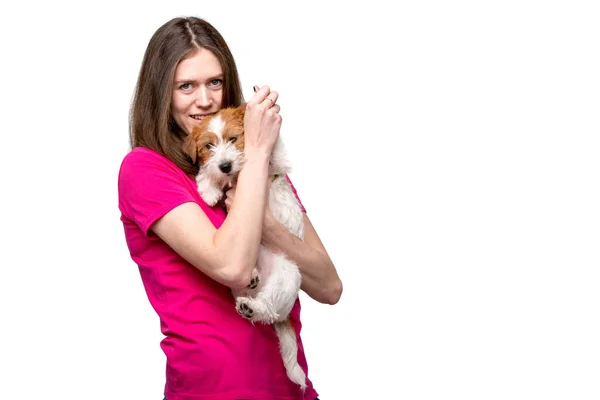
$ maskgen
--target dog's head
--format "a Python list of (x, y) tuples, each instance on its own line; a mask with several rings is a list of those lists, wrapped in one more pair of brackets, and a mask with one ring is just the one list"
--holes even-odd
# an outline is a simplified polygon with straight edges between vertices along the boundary
[(183, 150), (190, 157), (193, 162), (198, 164), (203, 172), (209, 175), (211, 179), (219, 181), (229, 180), (237, 175), (243, 166), (244, 157), (243, 153), (244, 147), (244, 122), (245, 104), (238, 107), (222, 109), (217, 113), (202, 120), (184, 140)]

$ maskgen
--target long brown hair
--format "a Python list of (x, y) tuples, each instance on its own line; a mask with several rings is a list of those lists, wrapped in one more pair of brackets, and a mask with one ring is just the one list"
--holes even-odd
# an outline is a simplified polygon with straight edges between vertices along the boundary
[(218, 59), (223, 70), (223, 94), (221, 108), (240, 106), (244, 102), (238, 73), (234, 59), (224, 39), (214, 27), (204, 20), (193, 17), (173, 18), (157, 30), (150, 40), (143, 59), (130, 111), (129, 125), (130, 147), (144, 147), (156, 151), (172, 161), (187, 174), (195, 175), (199, 169), (183, 151), (182, 146), (186, 134), (176, 123), (171, 115), (171, 103), (175, 70), (181, 60), (191, 55), (199, 48), (204, 48), (212, 52)]

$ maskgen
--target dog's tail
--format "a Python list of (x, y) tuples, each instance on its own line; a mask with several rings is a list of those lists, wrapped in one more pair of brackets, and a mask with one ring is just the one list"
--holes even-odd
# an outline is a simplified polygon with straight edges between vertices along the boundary
[(297, 339), (295, 331), (288, 318), (284, 321), (280, 322), (275, 322), (273, 325), (279, 339), (279, 346), (283, 361), (289, 378), (304, 390), (306, 387), (306, 375), (298, 363), (297, 359), (298, 349)]

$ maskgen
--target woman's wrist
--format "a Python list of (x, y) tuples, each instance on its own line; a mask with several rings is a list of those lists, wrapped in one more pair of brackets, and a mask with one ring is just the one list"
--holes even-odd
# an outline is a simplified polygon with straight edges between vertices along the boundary
[(252, 151), (245, 152), (245, 158), (243, 167), (240, 173), (240, 176), (248, 175), (252, 176), (252, 180), (256, 179), (259, 177), (264, 177), (266, 182), (267, 177), (269, 168), (270, 156), (265, 152), (254, 150), (250, 150)]
[(257, 147), (252, 147), (246, 146), (244, 151), (246, 162), (253, 160), (257, 162), (269, 162), (271, 155), (271, 151), (265, 148)]

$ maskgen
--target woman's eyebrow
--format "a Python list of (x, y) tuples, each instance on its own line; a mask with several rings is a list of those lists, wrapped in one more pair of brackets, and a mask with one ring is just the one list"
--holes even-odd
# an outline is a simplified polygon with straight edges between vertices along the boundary
[[(199, 81), (196, 79), (188, 79), (183, 78), (175, 80), (175, 83), (183, 83), (187, 82), (196, 83)], [(205, 80), (209, 82), (216, 79), (221, 79), (223, 78), (223, 74), (219, 74), (208, 78)]]
[(177, 83), (186, 83), (190, 82), (194, 83), (198, 82), (194, 79), (189, 79), (181, 78), (183, 79), (179, 79), (174, 82)]

